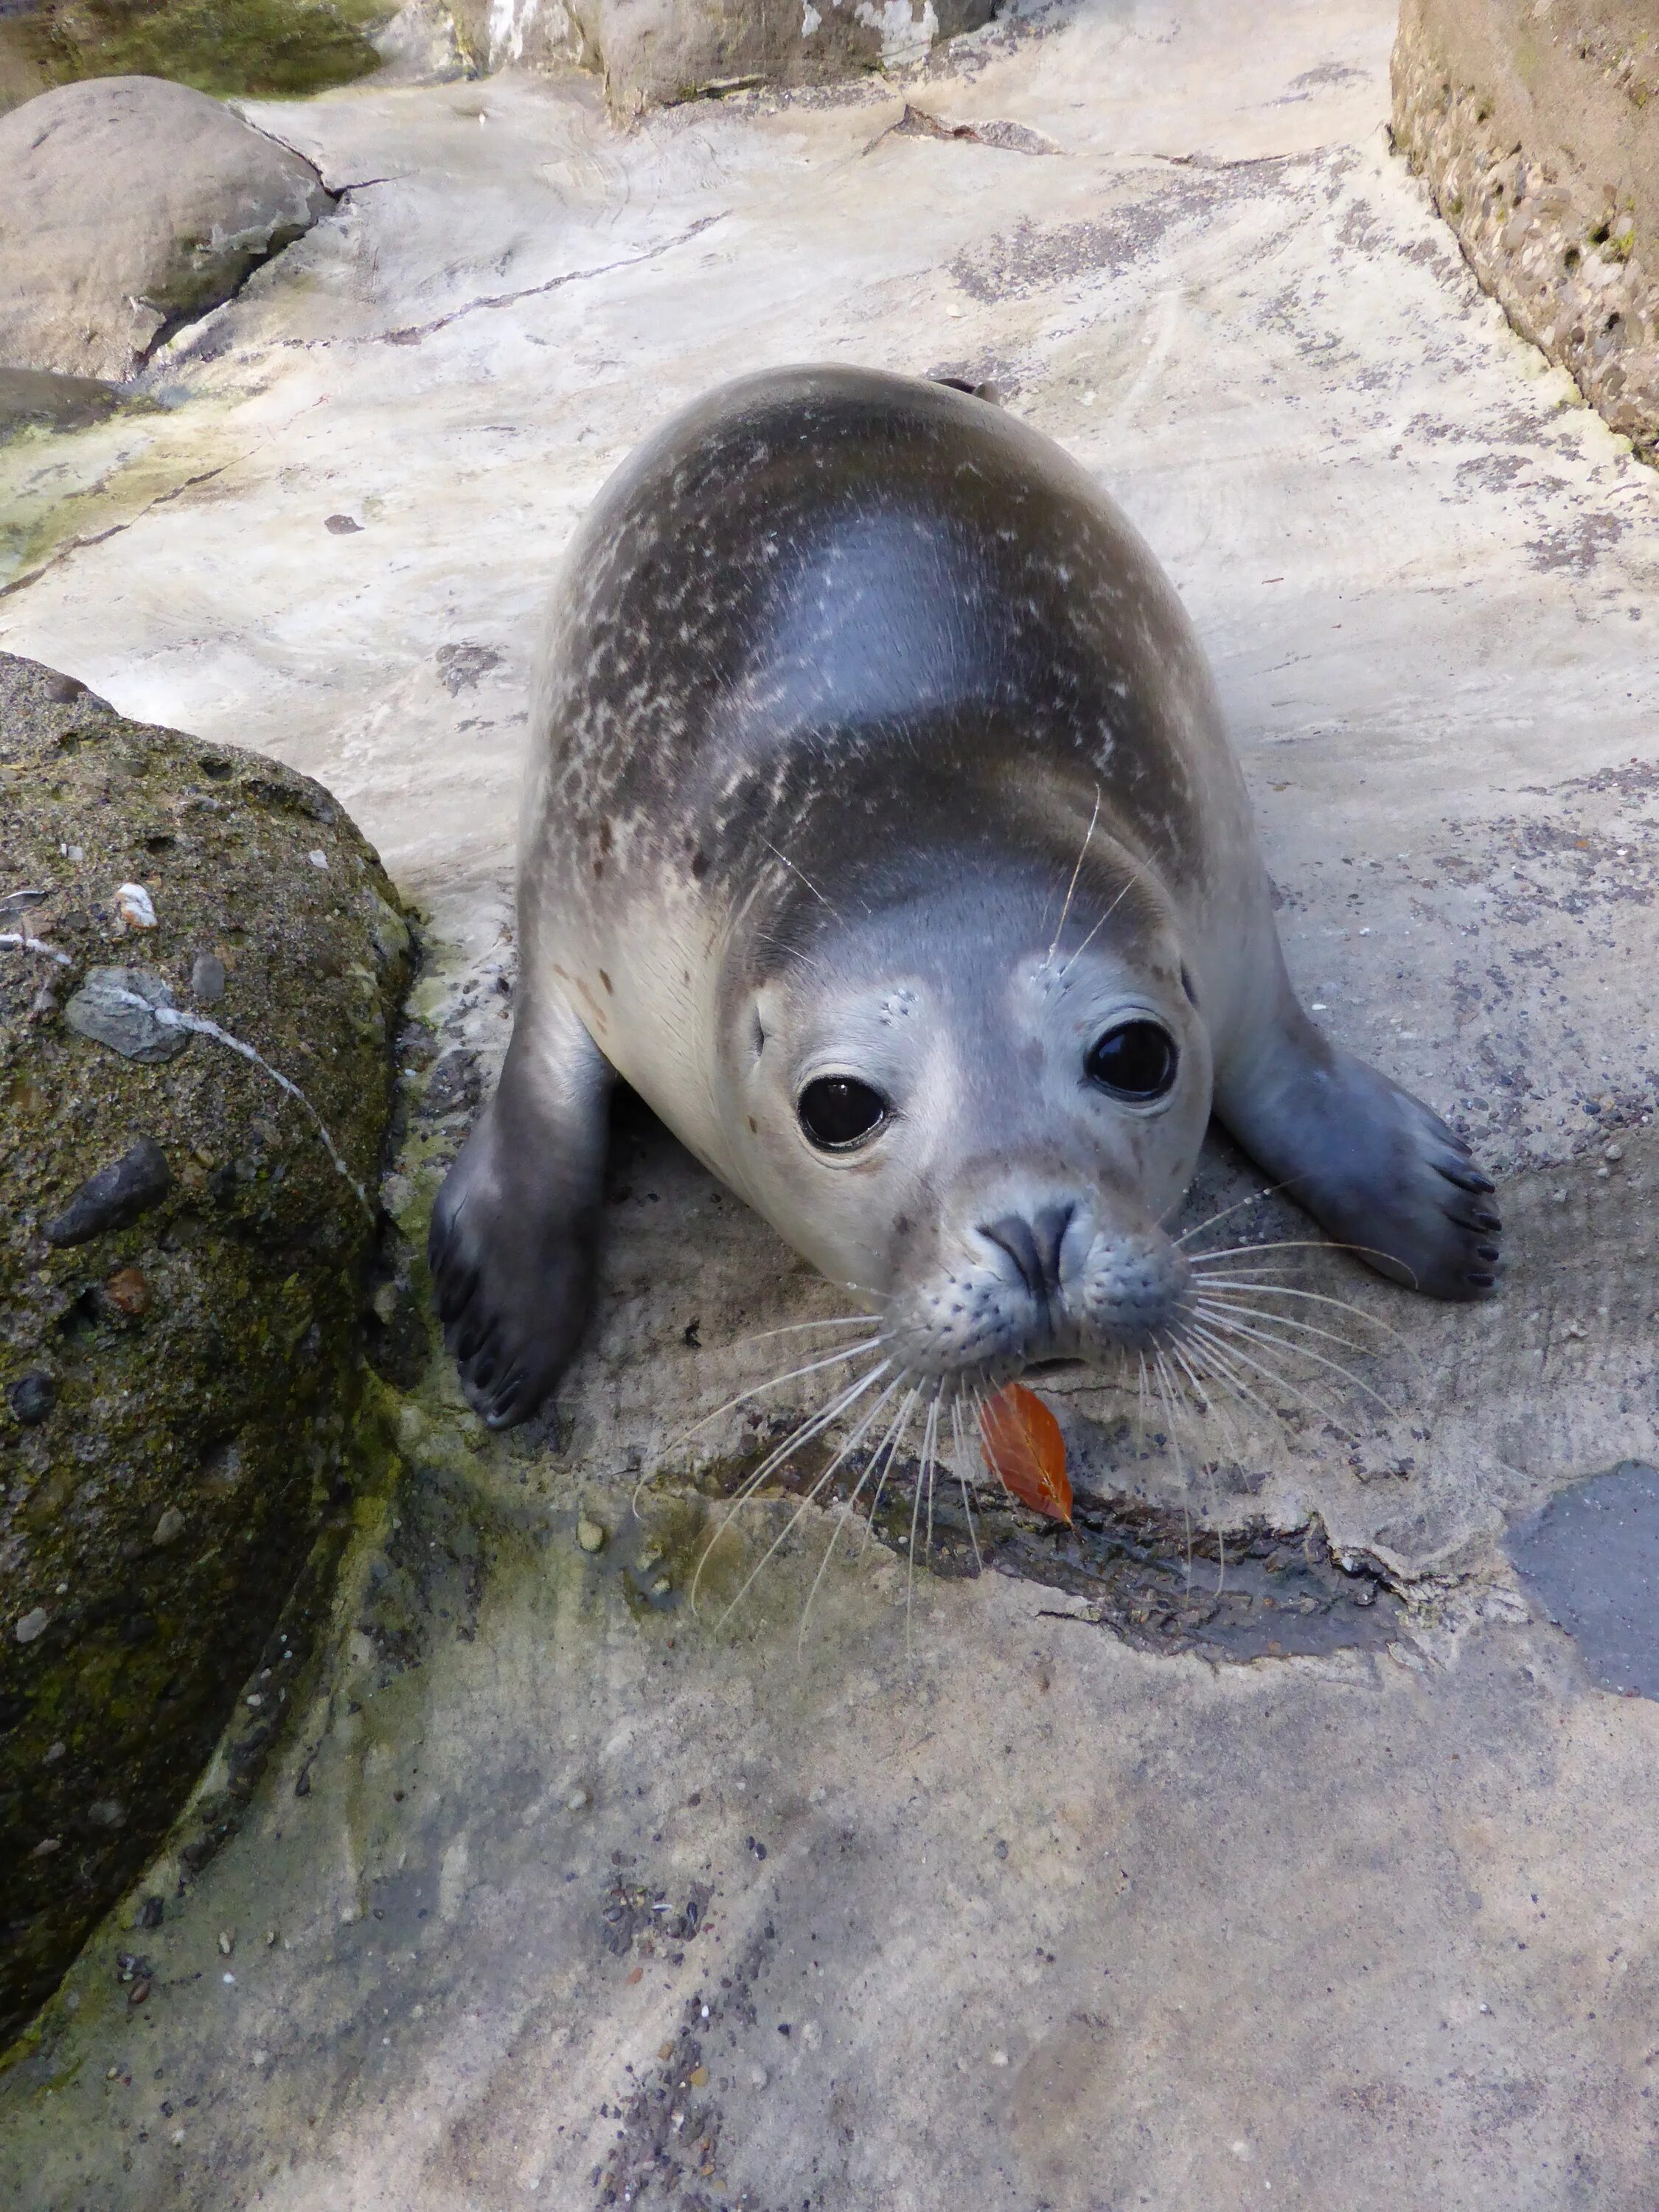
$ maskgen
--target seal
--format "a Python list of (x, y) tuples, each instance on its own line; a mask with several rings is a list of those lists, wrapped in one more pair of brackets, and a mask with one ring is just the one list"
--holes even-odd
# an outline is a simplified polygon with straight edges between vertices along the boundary
[(871, 1302), (887, 1370), (936, 1395), (1001, 1382), (1030, 1363), (1154, 1345), (1181, 1324), (1192, 1268), (1164, 1225), (1186, 1193), (1211, 1116), (1333, 1237), (1396, 1281), (1443, 1299), (1482, 1297), (1496, 1285), (1500, 1224), (1464, 1145), (1430, 1109), (1320, 1033), (1289, 982), (1244, 785), (1194, 631), (1148, 548), (1090, 477), (1051, 441), (980, 396), (886, 374), (816, 366), (752, 376), (716, 391), (654, 434), (608, 481), (575, 533), (555, 597), (523, 806), (519, 864), (520, 986), (501, 1079), (440, 1193), (429, 1243), (438, 1308), (471, 1404), (497, 1427), (530, 1415), (568, 1364), (592, 1304), (611, 1085), (619, 1073), (693, 1152), (825, 1274)]

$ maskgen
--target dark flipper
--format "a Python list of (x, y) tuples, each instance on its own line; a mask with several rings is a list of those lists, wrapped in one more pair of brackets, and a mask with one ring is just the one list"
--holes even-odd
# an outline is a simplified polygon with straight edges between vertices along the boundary
[(517, 1025), (497, 1088), (442, 1186), (432, 1217), (428, 1253), (446, 1346), (455, 1355), (468, 1401), (493, 1428), (507, 1427), (529, 1418), (552, 1389), (576, 1351), (592, 1309), (612, 1071), (575, 1015), (557, 1001), (538, 1006), (535, 1029)]
[(1492, 1201), (1492, 1183), (1475, 1169), (1467, 1146), (1431, 1109), (1377, 1071), (1326, 1040), (1297, 1006), (1286, 988), (1286, 1003), (1275, 1019), (1217, 1073), (1215, 1112), (1242, 1146), (1335, 1239), (1382, 1273), (1428, 1295), (1467, 1301), (1491, 1295), (1499, 1273), (1501, 1224)]

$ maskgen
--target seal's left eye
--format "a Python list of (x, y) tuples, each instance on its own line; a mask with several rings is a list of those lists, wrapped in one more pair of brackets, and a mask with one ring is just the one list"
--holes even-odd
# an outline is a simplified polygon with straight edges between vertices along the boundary
[(872, 1087), (853, 1078), (822, 1077), (807, 1085), (798, 1101), (797, 1114), (803, 1132), (814, 1146), (825, 1150), (844, 1150), (853, 1146), (874, 1131), (887, 1118), (887, 1102)]
[(1174, 1084), (1179, 1057), (1175, 1042), (1160, 1024), (1142, 1018), (1121, 1024), (1099, 1038), (1086, 1057), (1085, 1072), (1091, 1080), (1117, 1097), (1136, 1103), (1148, 1103), (1165, 1096)]

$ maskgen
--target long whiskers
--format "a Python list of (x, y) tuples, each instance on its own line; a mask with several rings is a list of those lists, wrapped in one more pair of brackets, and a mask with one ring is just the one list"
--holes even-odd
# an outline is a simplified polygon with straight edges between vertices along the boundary
[(763, 1461), (730, 1499), (726, 1514), (699, 1557), (688, 1595), (694, 1611), (702, 1574), (716, 1545), (730, 1525), (738, 1508), (754, 1494), (763, 1482), (793, 1455), (814, 1440), (846, 1412), (888, 1369), (889, 1363), (883, 1361), (843, 1389), (828, 1406), (802, 1420)]
[(1060, 942), (1093, 832), (1097, 822), (1101, 805), (1101, 792), (1097, 785), (1091, 819), (1066, 894), (1054, 939), (1043, 962), (1044, 968), (1052, 963)]
[[(902, 1378), (895, 1381), (866, 1412), (851, 1434), (840, 1446), (786, 1524), (750, 1571), (715, 1624), (717, 1629), (723, 1627), (752, 1585), (878, 1417), (884, 1404), (901, 1385)], [(865, 1378), (865, 1387), (877, 1378), (874, 1375)], [(717, 1538), (705, 1549), (704, 1560)], [(877, 1374), (887, 1370), (885, 1362)]]

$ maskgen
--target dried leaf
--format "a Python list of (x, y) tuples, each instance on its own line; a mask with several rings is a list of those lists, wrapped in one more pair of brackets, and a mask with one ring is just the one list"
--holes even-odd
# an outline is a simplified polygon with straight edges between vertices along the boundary
[(992, 1398), (981, 1414), (981, 1440), (988, 1464), (1012, 1496), (1040, 1514), (1072, 1524), (1072, 1491), (1066, 1472), (1065, 1441), (1054, 1414), (1036, 1394), (1018, 1383), (1011, 1383)]

